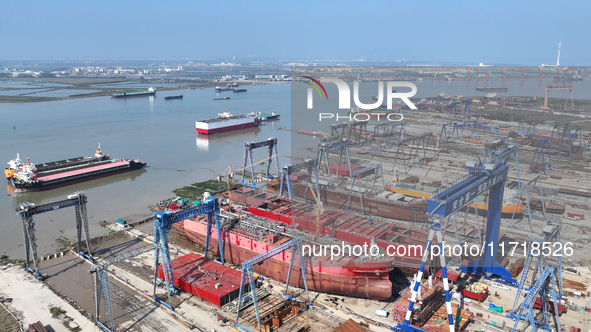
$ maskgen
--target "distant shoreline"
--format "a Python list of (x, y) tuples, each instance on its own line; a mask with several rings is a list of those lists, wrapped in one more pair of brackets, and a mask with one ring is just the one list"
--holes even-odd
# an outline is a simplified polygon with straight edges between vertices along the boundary
[[(118, 93), (130, 92), (130, 90), (138, 90), (130, 88), (105, 88), (97, 87), (94, 85), (101, 84), (135, 83), (151, 85), (159, 91), (214, 88), (228, 83), (228, 82), (204, 80), (197, 81), (187, 80), (160, 79), (156, 80), (116, 78), (31, 78), (27, 77), (17, 78), (7, 77), (5, 78), (0, 78), (0, 82), (4, 81), (27, 82), (33, 85), (36, 83), (45, 83), (66, 84), (71, 86), (61, 87), (55, 87), (39, 88), (39, 92), (76, 90), (100, 90), (100, 91), (84, 94), (75, 94), (66, 96), (54, 97), (35, 97), (33, 92), (29, 92), (19, 95), (0, 95), (0, 103), (25, 103), (42, 102), (84, 98), (107, 96)], [(290, 82), (277, 81), (279, 82), (269, 81), (238, 80), (238, 84), (247, 85), (286, 84)], [(32, 90), (23, 85), (23, 88), (6, 88), (0, 87), (0, 92), (5, 91)], [(159, 84), (169, 84), (172, 83), (177, 83), (180, 85), (173, 87), (160, 87)]]

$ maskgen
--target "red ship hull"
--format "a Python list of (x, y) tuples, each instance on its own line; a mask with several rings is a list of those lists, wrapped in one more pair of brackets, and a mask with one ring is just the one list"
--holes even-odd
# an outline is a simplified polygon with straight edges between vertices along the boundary
[[(389, 280), (389, 273), (392, 269), (391, 262), (354, 264), (349, 267), (336, 264), (326, 261), (320, 261), (310, 258), (306, 258), (308, 289), (326, 293), (381, 300), (386, 300), (392, 296), (392, 284)], [(262, 241), (255, 241), (237, 232), (232, 231), (223, 233), (225, 259), (238, 267), (243, 262), (267, 250), (273, 246)], [(253, 267), (255, 272), (267, 276), (276, 280), (285, 282), (289, 269), (289, 263), (291, 256), (291, 252), (283, 252)], [(206, 238), (206, 225), (198, 221), (186, 220), (173, 226), (190, 239), (204, 246)], [(303, 289), (304, 285), (299, 268), (299, 261), (296, 257), (295, 267), (292, 272), (289, 284)], [(210, 239), (210, 248), (215, 254), (219, 254), (217, 235), (214, 231)]]
[(196, 129), (197, 133), (201, 134), (208, 135), (225, 132), (237, 130), (247, 129), (248, 128), (257, 127), (257, 123), (253, 122), (252, 123), (248, 123), (237, 125), (225, 127), (217, 128), (209, 130), (202, 129), (198, 128)]

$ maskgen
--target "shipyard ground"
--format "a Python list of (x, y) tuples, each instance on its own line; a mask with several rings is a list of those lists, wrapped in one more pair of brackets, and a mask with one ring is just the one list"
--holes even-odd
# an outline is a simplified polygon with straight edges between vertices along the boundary
[[(38, 320), (58, 331), (64, 330), (61, 320), (52, 317), (48, 307), (61, 306), (73, 320), (70, 326), (79, 326), (82, 331), (100, 331), (94, 324), (94, 287), (92, 277), (89, 273), (90, 264), (72, 253), (41, 261), (41, 271), (48, 276), (44, 282), (38, 281), (17, 265), (0, 267), (0, 298), (13, 298), (12, 302), (3, 304), (25, 326)], [(153, 256), (150, 252), (110, 268), (110, 278), (117, 331), (183, 331), (192, 328), (199, 331), (232, 331), (238, 329), (232, 324), (235, 315), (184, 292), (175, 298), (175, 319), (167, 309), (157, 305), (150, 299), (153, 292)], [(589, 162), (557, 158), (552, 158), (553, 170), (549, 170), (541, 178), (547, 199), (565, 206), (566, 212), (585, 214), (585, 218), (577, 221), (563, 218), (564, 214), (548, 213), (548, 217), (562, 218), (562, 242), (573, 242), (573, 256), (563, 259), (563, 266), (577, 269), (578, 275), (564, 271), (565, 289), (570, 292), (581, 292), (581, 297), (569, 296), (572, 306), (560, 318), (562, 327), (574, 326), (584, 330), (591, 328), (591, 314), (580, 309), (591, 306), (591, 297), (587, 296), (591, 279), (590, 258), (587, 251), (591, 234), (589, 208), (591, 198), (557, 192), (559, 188), (577, 189), (591, 187), (591, 176)], [(387, 317), (376, 316), (376, 309), (384, 309), (391, 313), (397, 294), (389, 301), (377, 301), (311, 292), (312, 309), (288, 320), (278, 331), (288, 331), (308, 323), (313, 331), (329, 331), (349, 318), (367, 324), (370, 331), (387, 331), (396, 324), (391, 314)], [(439, 153), (439, 158), (424, 165), (415, 164), (406, 174), (395, 174), (392, 158), (356, 153), (369, 149), (370, 145), (350, 149), (354, 162), (364, 165), (383, 163), (384, 183), (391, 184), (397, 178), (415, 176), (426, 183), (436, 181), (447, 182), (466, 174), (465, 161), (478, 160), (477, 155), (483, 145), (457, 139), (440, 142), (439, 148), (449, 153)], [(474, 300), (464, 303), (464, 308), (474, 313), (481, 313), (483, 317), (475, 317), (475, 323), (468, 325), (468, 330), (510, 331), (514, 321), (504, 316), (513, 305), (516, 288), (484, 280), (478, 281), (488, 285), (491, 294), (481, 304)], [(95, 256), (103, 259), (151, 243), (152, 224), (148, 223), (127, 232), (118, 232), (92, 247)], [(500, 231), (505, 234), (504, 242), (515, 241), (522, 242), (541, 234), (545, 221), (534, 218), (532, 222), (533, 232), (509, 228), (510, 224), (521, 229), (529, 228), (527, 218), (518, 222), (503, 218)], [(442, 119), (440, 114), (426, 112), (420, 124), (408, 122), (407, 134), (420, 135), (426, 132), (439, 133), (442, 123), (450, 123), (449, 119)], [(533, 175), (528, 170), (534, 149), (522, 140), (519, 151), (521, 180), (529, 180)], [(475, 228), (484, 225), (485, 219), (459, 213), (457, 225)], [(283, 290), (283, 283), (266, 279), (263, 286), (272, 285), (272, 295), (264, 301), (282, 301), (279, 290)], [(478, 243), (479, 239), (448, 232), (444, 234), (445, 241)], [(499, 134), (481, 132), (470, 138), (489, 143), (498, 139)], [(252, 308), (247, 308), (240, 322), (254, 330)], [(427, 230), (427, 224), (402, 221), (390, 221), (405, 227)], [(173, 259), (187, 251), (172, 245), (171, 250)], [(490, 303), (503, 307), (503, 315), (488, 310)], [(517, 180), (514, 163), (510, 161), (509, 180)], [(516, 123), (490, 121), (493, 125), (516, 128)], [(103, 324), (108, 321), (103, 305), (100, 320)], [(455, 259), (457, 264), (461, 259), (449, 257), (448, 264), (450, 271)], [(398, 288), (402, 294), (405, 280), (401, 280)], [(523, 256), (510, 257), (508, 265)], [(533, 211), (534, 216), (542, 217), (541, 211)], [(0, 331), (10, 331), (9, 327), (0, 326)], [(2, 313), (0, 324), (8, 319)], [(540, 198), (539, 193), (534, 192), (532, 198)], [(396, 147), (382, 149), (396, 152)], [(296, 290), (302, 299), (302, 290)]]
[[(129, 261), (116, 264), (110, 271), (110, 278), (116, 327), (117, 331), (189, 330), (188, 325), (199, 331), (216, 331), (238, 330), (232, 325), (235, 315), (184, 292), (174, 301), (176, 318), (171, 317), (168, 309), (159, 306), (149, 299), (153, 291), (151, 282), (153, 257), (150, 251)], [(0, 296), (15, 299), (6, 306), (23, 322), (28, 323), (39, 320), (59, 331), (62, 327), (60, 320), (51, 317), (48, 308), (52, 306), (62, 307), (73, 320), (72, 326), (80, 326), (82, 331), (99, 331), (91, 319), (79, 313), (94, 314), (93, 281), (88, 271), (91, 265), (73, 253), (67, 254), (41, 262), (42, 272), (48, 276), (44, 283), (38, 281), (20, 267), (15, 265), (4, 269), (1, 275)], [(376, 308), (392, 312), (393, 301), (384, 302), (311, 292), (312, 309), (288, 321), (279, 331), (287, 331), (300, 325), (309, 324), (312, 331), (331, 330), (349, 318), (367, 324), (370, 331), (386, 331), (395, 325), (392, 316), (384, 317), (375, 314)], [(486, 321), (512, 326), (513, 321), (501, 315), (487, 310), (489, 302), (507, 309), (512, 306), (515, 292), (514, 288), (483, 281), (490, 285), (491, 293), (498, 292), (500, 299), (491, 295), (481, 304), (474, 301), (464, 304), (465, 308), (474, 313), (483, 313), (483, 318), (476, 317), (471, 329), (490, 328)], [(150, 235), (143, 232), (150, 229), (152, 225), (148, 224), (127, 234), (123, 232), (93, 247), (97, 257), (105, 258), (149, 244)], [(588, 313), (570, 311), (561, 317), (562, 326), (589, 326)], [(588, 283), (591, 276), (589, 269), (580, 269), (581, 276), (565, 273), (566, 278)], [(577, 307), (591, 306), (591, 297), (573, 300)], [(283, 290), (284, 284), (266, 279), (265, 286), (271, 284), (274, 290)], [(35, 297), (22, 296), (22, 289), (35, 289)], [(174, 258), (187, 252), (174, 246), (171, 250)], [(101, 308), (101, 322), (107, 322), (104, 304)], [(272, 291), (272, 299), (281, 299), (279, 291)], [(240, 317), (253, 317), (251, 308)], [(254, 329), (253, 321), (241, 323)], [(218, 320), (217, 315), (221, 316), (227, 323)], [(302, 301), (303, 292), (299, 290)]]

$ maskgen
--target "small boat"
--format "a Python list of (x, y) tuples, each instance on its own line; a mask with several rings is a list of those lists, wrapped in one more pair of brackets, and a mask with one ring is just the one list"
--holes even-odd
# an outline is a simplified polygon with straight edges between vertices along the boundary
[(507, 92), (509, 88), (505, 87), (476, 87), (477, 92), (478, 91), (485, 92)]
[(126, 98), (131, 97), (150, 96), (155, 96), (157, 90), (152, 88), (149, 88), (149, 89), (145, 91), (133, 92), (120, 93), (116, 94), (111, 94), (112, 98)]
[(261, 112), (253, 113), (255, 112), (251, 113), (256, 116), (256, 117), (260, 119), (260, 121), (275, 120), (279, 118), (280, 114), (276, 114), (275, 112), (269, 113)]
[(178, 99), (182, 99), (183, 97), (183, 95), (177, 95), (173, 96), (165, 96), (164, 98), (165, 100)]
[(237, 93), (247, 92), (247, 89), (236, 89), (232, 92)]
[(233, 88), (229, 87), (223, 88), (218, 86), (215, 88), (215, 92), (219, 92), (230, 91), (234, 90)]
[(229, 97), (222, 97), (218, 98), (214, 98), (214, 100), (226, 100), (231, 98)]

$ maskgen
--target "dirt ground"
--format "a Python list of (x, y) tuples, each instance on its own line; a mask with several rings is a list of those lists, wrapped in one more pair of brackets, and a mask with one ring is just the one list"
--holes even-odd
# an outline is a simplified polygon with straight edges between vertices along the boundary
[(0, 307), (0, 331), (7, 332), (16, 332), (20, 331), (20, 326), (17, 320), (7, 311)]

